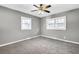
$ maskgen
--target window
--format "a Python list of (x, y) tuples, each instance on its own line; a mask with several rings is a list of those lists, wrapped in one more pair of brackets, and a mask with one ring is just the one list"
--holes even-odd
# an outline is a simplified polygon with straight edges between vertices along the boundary
[(31, 30), (31, 18), (23, 17), (21, 17), (21, 30)]
[(62, 30), (66, 30), (66, 16), (62, 16), (64, 17), (60, 17), (48, 19), (47, 18), (46, 23), (47, 27), (45, 28), (49, 29)]

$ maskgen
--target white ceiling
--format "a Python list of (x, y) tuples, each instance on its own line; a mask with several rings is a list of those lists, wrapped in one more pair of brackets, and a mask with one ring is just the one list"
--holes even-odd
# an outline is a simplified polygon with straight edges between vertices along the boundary
[(10, 8), (16, 10), (29, 14), (36, 16), (41, 18), (44, 17), (54, 14), (66, 11), (74, 9), (79, 8), (79, 4), (57, 4), (51, 5), (53, 6), (48, 9), (48, 10), (52, 12), (50, 13), (46, 13), (39, 15), (38, 12), (31, 12), (31, 10), (35, 10), (36, 8), (31, 4), (2, 4), (2, 6)]

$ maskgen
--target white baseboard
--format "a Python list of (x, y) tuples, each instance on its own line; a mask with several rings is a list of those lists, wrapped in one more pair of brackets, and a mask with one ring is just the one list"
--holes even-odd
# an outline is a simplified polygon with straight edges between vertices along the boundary
[(27, 40), (38, 37), (40, 36), (53, 39), (62, 41), (71, 43), (78, 44), (79, 44), (79, 42), (77, 42), (66, 40), (54, 37), (43, 35), (38, 35), (36, 36), (31, 37), (24, 39), (23, 39), (16, 41), (11, 42), (3, 44), (0, 45), (0, 47), (6, 46), (9, 45), (20, 42)]
[(35, 38), (40, 36), (42, 35), (39, 35), (35, 36), (23, 39), (11, 42), (3, 44), (0, 45), (0, 47), (6, 46), (9, 45), (20, 42), (30, 39)]
[(78, 44), (79, 44), (79, 42), (76, 42), (67, 40), (54, 37), (43, 35), (40, 36), (45, 37), (53, 39), (62, 41), (71, 43)]

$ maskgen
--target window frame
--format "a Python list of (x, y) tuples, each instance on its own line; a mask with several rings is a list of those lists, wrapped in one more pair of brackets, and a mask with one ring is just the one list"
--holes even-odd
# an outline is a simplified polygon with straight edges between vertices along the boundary
[[(21, 16), (21, 26), (21, 30), (31, 30), (32, 28), (32, 19), (28, 17)], [(30, 23), (29, 27), (30, 25), (30, 27), (24, 29), (22, 26), (26, 24), (26, 23)], [(23, 20), (29, 21), (27, 22), (23, 23)]]
[[(46, 29), (49, 30), (66, 30), (66, 16), (60, 16), (62, 17), (51, 18), (47, 19), (46, 20)], [(56, 19), (64, 19), (64, 23), (63, 28), (55, 28), (57, 27), (48, 28), (49, 24), (48, 26), (48, 20), (50, 19), (50, 20), (54, 19), (54, 22), (56, 22), (55, 18)], [(54, 23), (53, 27), (54, 26), (58, 25), (55, 23)]]

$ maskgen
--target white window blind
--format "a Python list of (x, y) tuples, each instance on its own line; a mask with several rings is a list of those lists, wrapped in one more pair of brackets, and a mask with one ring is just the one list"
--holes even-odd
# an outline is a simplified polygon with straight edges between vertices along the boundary
[(66, 30), (66, 16), (62, 16), (64, 17), (51, 18), (52, 19), (46, 19), (46, 29), (50, 29), (59, 30)]
[(25, 17), (21, 17), (21, 30), (31, 30), (31, 18)]

